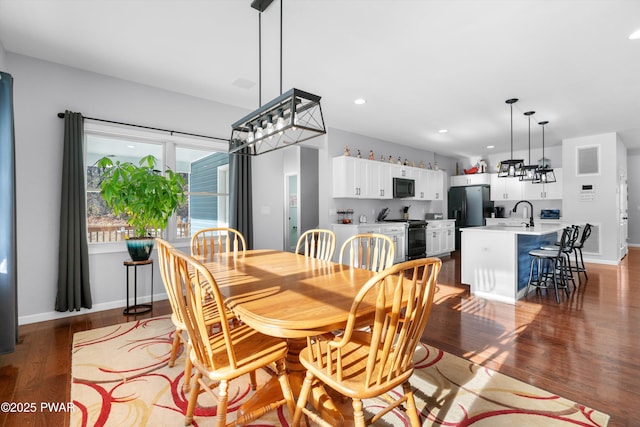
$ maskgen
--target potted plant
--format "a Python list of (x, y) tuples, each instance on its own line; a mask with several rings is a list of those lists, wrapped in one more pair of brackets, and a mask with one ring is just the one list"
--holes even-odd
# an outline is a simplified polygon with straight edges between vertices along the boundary
[(101, 183), (101, 194), (107, 206), (112, 209), (115, 215), (126, 214), (128, 224), (134, 228), (135, 237), (127, 239), (127, 248), (132, 260), (139, 261), (148, 259), (153, 248), (154, 238), (158, 231), (166, 228), (169, 218), (185, 200), (184, 186), (185, 182), (184, 178), (168, 168), (163, 175), (156, 167), (157, 160), (152, 154), (140, 159), (139, 166), (129, 162), (112, 161), (109, 157), (102, 157), (96, 164), (103, 175)]

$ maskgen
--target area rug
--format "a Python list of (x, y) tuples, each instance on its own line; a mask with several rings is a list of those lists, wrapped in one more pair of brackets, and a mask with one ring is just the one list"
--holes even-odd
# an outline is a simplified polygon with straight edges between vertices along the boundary
[[(165, 316), (76, 333), (72, 351), (72, 371), (71, 400), (75, 406), (70, 426), (179, 426), (183, 424), (188, 398), (182, 390), (184, 378), (184, 353), (177, 359), (174, 367), (169, 368), (167, 364), (175, 330), (168, 316)], [(411, 381), (423, 426), (606, 426), (609, 419), (608, 415), (514, 379), (427, 345), (421, 345), (414, 356), (416, 371)], [(233, 420), (239, 405), (252, 395), (248, 378), (239, 378), (229, 386), (229, 405), (227, 421)], [(215, 425), (216, 401), (206, 393), (199, 397), (193, 426)], [(251, 426), (290, 426), (290, 418), (287, 410), (281, 408), (253, 422)], [(408, 422), (402, 412), (390, 412), (375, 425), (384, 426), (407, 426)], [(384, 406), (380, 400), (365, 400), (366, 413), (374, 413)], [(259, 384), (269, 378), (269, 373), (259, 373), (258, 379)]]

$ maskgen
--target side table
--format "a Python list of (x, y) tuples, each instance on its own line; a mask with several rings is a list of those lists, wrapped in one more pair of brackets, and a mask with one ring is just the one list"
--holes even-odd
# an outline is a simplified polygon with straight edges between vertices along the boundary
[[(123, 311), (123, 315), (134, 315), (146, 313), (152, 310), (153, 298), (153, 259), (150, 258), (142, 261), (125, 260), (123, 264), (126, 268), (126, 295), (127, 293), (126, 302), (127, 306)], [(137, 304), (137, 270), (138, 266), (143, 266), (146, 265), (151, 265), (151, 300), (149, 304)], [(130, 284), (129, 275), (129, 271), (132, 266), (134, 270), (134, 282), (133, 305), (129, 305), (129, 290)]]

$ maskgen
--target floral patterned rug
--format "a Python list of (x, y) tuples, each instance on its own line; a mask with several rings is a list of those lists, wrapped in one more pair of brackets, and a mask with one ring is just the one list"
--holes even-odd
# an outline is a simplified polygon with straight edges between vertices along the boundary
[[(184, 353), (177, 359), (174, 367), (169, 368), (167, 363), (175, 330), (168, 315), (144, 320), (76, 333), (72, 353), (72, 371), (71, 400), (75, 406), (70, 426), (182, 426), (189, 397), (182, 392), (183, 379)], [(415, 353), (416, 370), (411, 381), (424, 426), (606, 426), (610, 416), (475, 364), (427, 345), (422, 345)], [(227, 422), (233, 419), (240, 404), (252, 395), (247, 378), (240, 378), (230, 384)], [(215, 425), (216, 402), (209, 394), (201, 394), (192, 425), (197, 426)], [(286, 409), (281, 408), (253, 422), (251, 426), (289, 426), (291, 418)], [(407, 426), (408, 422), (402, 412), (392, 412), (375, 424), (382, 426)], [(372, 399), (365, 401), (366, 412), (374, 413), (383, 406), (381, 401)], [(259, 383), (270, 377), (266, 372), (258, 376)]]

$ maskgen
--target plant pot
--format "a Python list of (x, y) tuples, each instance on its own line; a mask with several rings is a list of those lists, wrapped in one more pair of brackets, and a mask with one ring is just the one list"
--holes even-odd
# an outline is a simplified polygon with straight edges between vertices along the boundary
[(127, 248), (130, 255), (132, 261), (143, 261), (148, 259), (152, 251), (154, 245), (155, 239), (152, 237), (134, 237), (126, 240)]

